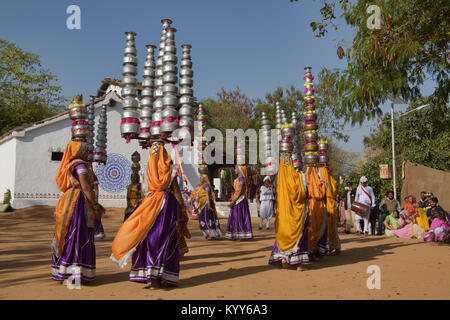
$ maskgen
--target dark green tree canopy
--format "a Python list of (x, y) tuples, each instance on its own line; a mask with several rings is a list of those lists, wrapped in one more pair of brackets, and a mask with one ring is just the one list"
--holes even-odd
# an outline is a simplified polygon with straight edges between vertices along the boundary
[[(349, 66), (344, 70), (334, 70), (329, 74), (330, 82), (338, 93), (340, 98), (336, 106), (336, 110), (346, 115), (346, 120), (355, 123), (374, 118), (381, 112), (380, 105), (386, 101), (389, 93), (409, 101), (421, 97), (420, 87), (428, 77), (435, 82), (435, 89), (431, 97), (435, 104), (444, 104), (448, 103), (450, 82), (449, 77), (449, 55), (448, 50), (450, 23), (450, 2), (443, 0), (358, 0), (354, 1), (344, 0), (324, 0), (321, 11), (322, 21), (312, 22), (311, 26), (317, 37), (325, 36), (330, 26), (337, 28), (335, 21), (339, 11), (349, 26), (354, 27), (356, 34), (345, 55)], [(368, 5), (377, 5), (380, 9), (380, 28), (368, 28), (367, 22), (372, 13), (367, 12)]]
[(54, 84), (58, 79), (47, 70), (42, 68), (39, 57), (35, 54), (25, 52), (13, 43), (0, 39), (0, 134), (19, 126), (41, 120), (63, 110), (63, 106), (66, 101), (61, 95), (61, 87)]

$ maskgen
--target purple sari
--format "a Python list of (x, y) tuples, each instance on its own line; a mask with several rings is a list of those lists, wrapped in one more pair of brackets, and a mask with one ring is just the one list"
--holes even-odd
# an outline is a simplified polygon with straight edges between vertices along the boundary
[[(52, 260), (52, 279), (56, 281), (62, 281), (70, 277), (73, 279), (80, 279), (86, 281), (91, 281), (95, 279), (96, 260), (96, 256), (94, 240), (94, 225), (90, 225), (89, 214), (87, 207), (87, 202), (83, 193), (80, 191), (65, 239), (65, 245), (60, 257), (53, 253)], [(84, 164), (80, 164), (75, 167), (73, 176), (79, 181), (77, 170), (86, 168)]]
[(178, 286), (179, 274), (179, 257), (177, 232), (178, 214), (178, 204), (176, 198), (171, 192), (167, 191), (165, 194), (165, 201), (163, 206), (154, 223), (148, 232), (146, 237), (140, 242), (132, 256), (132, 265), (130, 275), (130, 281), (136, 282), (147, 283), (156, 280), (161, 280), (162, 283)]
[(304, 228), (297, 245), (293, 249), (286, 252), (281, 252), (279, 248), (276, 240), (271, 254), (269, 260), (269, 264), (279, 266), (284, 258), (289, 265), (294, 266), (298, 264), (305, 263), (309, 262), (308, 249), (308, 229), (307, 225), (308, 221), (307, 219)]
[[(205, 238), (209, 238), (213, 239), (222, 237), (222, 232), (220, 226), (219, 221), (216, 215), (214, 200), (209, 198), (209, 202), (210, 210), (206, 202), (200, 212), (198, 219), (200, 228)], [(204, 185), (203, 188), (206, 192), (210, 193), (210, 189), (209, 185)]]

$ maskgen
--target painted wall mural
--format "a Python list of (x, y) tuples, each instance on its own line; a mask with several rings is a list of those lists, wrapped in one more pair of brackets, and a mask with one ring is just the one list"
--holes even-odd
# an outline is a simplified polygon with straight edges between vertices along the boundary
[(100, 188), (109, 193), (120, 193), (126, 190), (130, 183), (131, 173), (131, 162), (121, 154), (112, 153), (107, 155), (107, 161), (105, 165), (99, 164), (94, 164), (94, 171), (98, 179)]

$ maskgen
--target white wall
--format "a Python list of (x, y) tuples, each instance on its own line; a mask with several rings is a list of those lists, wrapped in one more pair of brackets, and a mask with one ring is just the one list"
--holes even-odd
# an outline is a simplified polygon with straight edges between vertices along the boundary
[(13, 196), (15, 188), (14, 183), (15, 164), (16, 146), (16, 140), (17, 139), (13, 138), (0, 145), (0, 203), (3, 203), (3, 195), (6, 191), (6, 189), (11, 189), (11, 197)]
[[(71, 126), (72, 122), (66, 114), (45, 125), (26, 131), (24, 137), (10, 140), (0, 145), (0, 161), (1, 166), (0, 173), (1, 178), (0, 187), (5, 189), (6, 187), (11, 190), (13, 199), (12, 204), (14, 208), (19, 208), (36, 205), (46, 205), (55, 206), (61, 194), (54, 179), (61, 161), (51, 161), (51, 155), (52, 151), (64, 152), (65, 148), (71, 137)], [(95, 113), (95, 123), (98, 124), (101, 104), (113, 98), (116, 102), (113, 106), (107, 106), (107, 154), (115, 153), (122, 155), (131, 163), (131, 154), (138, 150), (141, 156), (141, 170), (144, 174), (144, 179), (149, 156), (149, 149), (143, 150), (139, 145), (137, 140), (132, 140), (128, 145), (120, 134), (120, 124), (122, 111), (120, 101), (114, 93), (109, 93), (105, 100), (96, 104)], [(99, 187), (99, 202), (106, 207), (126, 207), (126, 189), (119, 193), (110, 193)], [(182, 168), (185, 172), (189, 189), (196, 186), (198, 182), (197, 165), (183, 164)], [(167, 149), (170, 155), (173, 148), (169, 145)], [(180, 155), (184, 155), (185, 150), (181, 150)], [(176, 158), (173, 156), (174, 164)], [(98, 165), (94, 163), (94, 168)]]

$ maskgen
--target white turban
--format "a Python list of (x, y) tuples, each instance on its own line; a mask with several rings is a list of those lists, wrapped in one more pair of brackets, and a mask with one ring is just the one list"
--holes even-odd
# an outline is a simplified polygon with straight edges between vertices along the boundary
[(267, 182), (265, 181), (269, 180), (267, 181), (271, 182), (271, 180), (270, 176), (266, 176), (263, 180), (263, 182)]
[(368, 182), (368, 178), (366, 176), (362, 176), (360, 179), (360, 184), (367, 182)]

